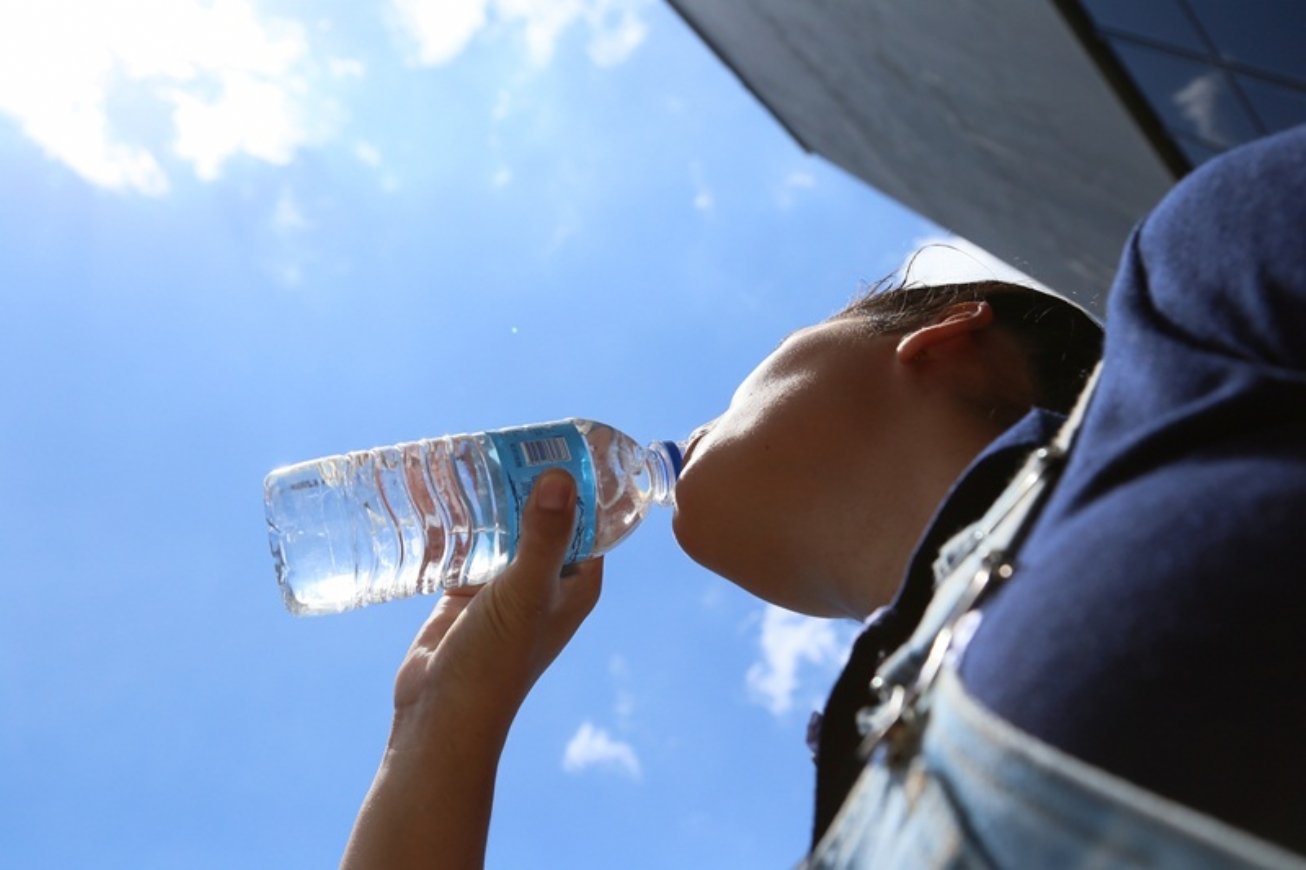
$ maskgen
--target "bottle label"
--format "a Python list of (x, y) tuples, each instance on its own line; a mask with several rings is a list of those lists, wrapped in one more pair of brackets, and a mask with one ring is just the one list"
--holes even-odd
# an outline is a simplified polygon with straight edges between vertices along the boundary
[(571, 474), (577, 485), (577, 522), (565, 561), (570, 564), (588, 559), (593, 550), (596, 531), (596, 487), (592, 464), (584, 438), (571, 422), (559, 422), (487, 432), (495, 447), (505, 479), (512, 509), (505, 514), (509, 559), (516, 555), (520, 516), (536, 478), (548, 469), (562, 467)]

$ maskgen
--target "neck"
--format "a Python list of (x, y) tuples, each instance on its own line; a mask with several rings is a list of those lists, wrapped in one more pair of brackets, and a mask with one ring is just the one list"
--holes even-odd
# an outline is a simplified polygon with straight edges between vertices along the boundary
[(975, 457), (1007, 427), (957, 410), (916, 420), (910, 432), (901, 432), (900, 449), (894, 454), (902, 459), (887, 470), (881, 467), (877, 474), (889, 498), (874, 499), (874, 508), (857, 518), (864, 533), (848, 536), (853, 545), (832, 560), (831, 587), (838, 592), (838, 600), (831, 603), (840, 613), (860, 620), (892, 601), (905, 577), (912, 555), (949, 490)]

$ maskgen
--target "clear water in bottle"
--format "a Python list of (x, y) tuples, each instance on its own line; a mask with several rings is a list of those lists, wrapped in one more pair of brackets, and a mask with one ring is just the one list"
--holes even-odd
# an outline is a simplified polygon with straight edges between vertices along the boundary
[(640, 524), (651, 503), (671, 504), (684, 446), (667, 440), (644, 446), (613, 427), (587, 420), (569, 419), (557, 422), (411, 442), (310, 461), (274, 470), (264, 481), (264, 496), (272, 555), (287, 608), (298, 614), (333, 613), (387, 600), (486, 582), (506, 566), (515, 552), (521, 510), (535, 478), (549, 468), (565, 467), (578, 482), (577, 522), (567, 561), (576, 562), (608, 552)]

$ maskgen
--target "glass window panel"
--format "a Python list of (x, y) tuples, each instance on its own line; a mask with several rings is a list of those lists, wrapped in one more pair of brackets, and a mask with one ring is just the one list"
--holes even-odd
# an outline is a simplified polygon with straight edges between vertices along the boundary
[(1206, 32), (1225, 59), (1296, 79), (1306, 85), (1306, 3), (1299, 0), (1187, 0)]
[(1261, 135), (1257, 122), (1245, 112), (1234, 94), (1224, 71), (1219, 68), (1118, 40), (1110, 40), (1111, 46), (1146, 98), (1166, 126), (1218, 148), (1227, 148)]
[(1186, 12), (1176, 0), (1082, 0), (1082, 5), (1099, 27), (1108, 27), (1166, 43), (1204, 54), (1210, 54), (1210, 49)]
[(1173, 139), (1177, 143), (1181, 150), (1194, 168), (1206, 161), (1222, 153), (1224, 149), (1215, 148), (1205, 143), (1191, 137), (1170, 131)]
[(1277, 132), (1306, 122), (1306, 91), (1289, 88), (1251, 76), (1236, 76), (1239, 88), (1244, 92), (1267, 132)]

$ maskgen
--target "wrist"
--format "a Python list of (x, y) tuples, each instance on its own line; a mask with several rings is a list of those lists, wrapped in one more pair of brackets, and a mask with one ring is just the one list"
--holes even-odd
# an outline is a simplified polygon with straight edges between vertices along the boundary
[(386, 748), (386, 759), (402, 760), (406, 766), (425, 768), (448, 765), (456, 761), (466, 765), (496, 767), (515, 712), (491, 709), (470, 709), (464, 704), (456, 706), (438, 703), (438, 699), (431, 698), (396, 707)]

